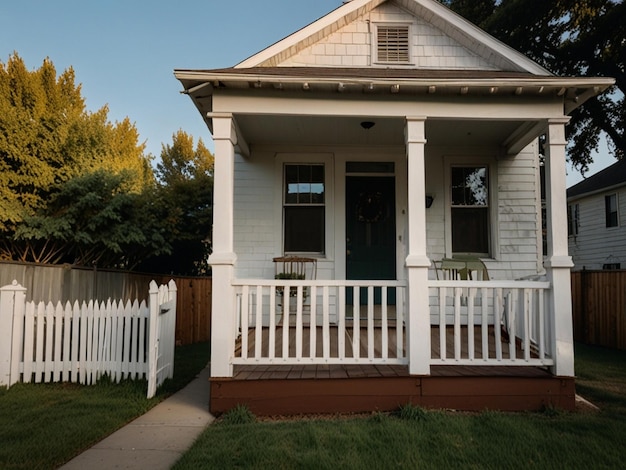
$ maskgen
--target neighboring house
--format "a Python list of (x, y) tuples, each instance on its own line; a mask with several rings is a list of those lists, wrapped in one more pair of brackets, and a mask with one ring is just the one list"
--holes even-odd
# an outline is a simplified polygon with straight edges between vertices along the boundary
[(621, 160), (571, 187), (567, 191), (569, 252), (573, 259), (575, 270), (626, 269), (626, 160)]
[[(208, 126), (215, 142), (215, 197), (212, 247), (213, 299), (210, 408), (218, 414), (241, 402), (259, 414), (386, 410), (410, 401), (416, 405), (465, 409), (536, 409), (547, 404), (572, 409), (575, 401), (570, 285), (571, 259), (567, 252), (565, 164), (565, 128), (570, 112), (614, 83), (612, 79), (557, 77), (433, 0), (354, 0), (229, 69), (174, 71)], [(541, 201), (537, 138), (546, 133), (547, 259), (542, 256)]]

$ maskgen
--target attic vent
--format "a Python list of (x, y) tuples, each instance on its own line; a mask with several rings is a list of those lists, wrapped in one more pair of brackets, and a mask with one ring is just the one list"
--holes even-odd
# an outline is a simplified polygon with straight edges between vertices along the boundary
[(379, 62), (406, 63), (410, 63), (409, 42), (409, 25), (377, 25), (377, 58)]

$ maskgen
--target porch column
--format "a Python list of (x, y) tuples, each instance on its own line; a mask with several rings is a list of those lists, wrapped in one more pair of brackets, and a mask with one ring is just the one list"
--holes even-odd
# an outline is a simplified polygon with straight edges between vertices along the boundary
[(425, 117), (407, 117), (405, 133), (408, 168), (408, 253), (406, 260), (408, 279), (408, 313), (406, 335), (407, 352), (409, 363), (409, 374), (414, 375), (430, 375), (431, 343), (428, 279), (428, 272), (431, 262), (427, 255), (426, 232), (425, 183)]
[(212, 269), (213, 294), (212, 301), (211, 343), (211, 364), (210, 371), (212, 377), (232, 377), (233, 373), (232, 356), (234, 349), (236, 323), (235, 294), (232, 284), (236, 255), (234, 251), (234, 167), (235, 145), (237, 138), (233, 118), (231, 114), (213, 115), (213, 138), (215, 145), (214, 180), (212, 253), (208, 259)]
[(548, 255), (545, 265), (552, 290), (549, 296), (549, 308), (547, 313), (550, 317), (551, 340), (555, 362), (552, 372), (558, 376), (574, 376), (573, 328), (570, 271), (573, 266), (572, 260), (568, 253), (566, 182), (566, 153), (565, 126), (570, 119), (566, 117), (559, 119), (549, 119), (548, 126), (546, 152), (546, 190)]

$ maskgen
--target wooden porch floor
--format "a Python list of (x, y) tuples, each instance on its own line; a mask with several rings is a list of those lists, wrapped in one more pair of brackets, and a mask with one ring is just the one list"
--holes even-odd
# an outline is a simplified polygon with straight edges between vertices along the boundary
[[(442, 365), (432, 366), (430, 376), (410, 376), (405, 365), (235, 365), (233, 378), (211, 378), (210, 411), (218, 416), (239, 404), (245, 404), (258, 416), (365, 412), (394, 410), (403, 404), (410, 403), (427, 408), (437, 408), (473, 411), (489, 409), (510, 411), (537, 410), (548, 405), (568, 410), (575, 409), (575, 386), (573, 377), (554, 377), (545, 368), (522, 366), (472, 366)], [(479, 357), (481, 337), (476, 330), (474, 338), (475, 355)], [(447, 356), (453, 352), (453, 336), (451, 330), (447, 335)], [(254, 330), (248, 337), (248, 352), (252, 356), (254, 352)], [(432, 330), (433, 346), (439, 343), (439, 330), (435, 326)], [(495, 335), (491, 332), (489, 342), (490, 357), (495, 348)], [(308, 351), (309, 345), (308, 338), (303, 335), (303, 349)], [(263, 331), (262, 342), (267, 345), (266, 331)], [(292, 332), (290, 327), (290, 345), (295, 343)], [(395, 344), (389, 344), (390, 353), (395, 350)], [(432, 352), (438, 356), (439, 350), (434, 346)], [(501, 349), (508, 354), (508, 343)], [(282, 341), (281, 328), (276, 339)], [(467, 352), (467, 339), (463, 351)], [(467, 338), (467, 328), (462, 335)], [(351, 341), (346, 340), (347, 349)]]

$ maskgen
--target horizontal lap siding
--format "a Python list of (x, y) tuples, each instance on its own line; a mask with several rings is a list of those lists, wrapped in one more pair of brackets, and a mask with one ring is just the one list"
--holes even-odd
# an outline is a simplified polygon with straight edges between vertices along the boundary
[(234, 225), (234, 237), (235, 251), (238, 255), (236, 276), (244, 278), (272, 278), (274, 274), (272, 261), (276, 237), (280, 234), (281, 220), (275, 220), (275, 194), (274, 163), (271, 155), (257, 154), (253, 158), (247, 159), (237, 156), (235, 164), (235, 178), (234, 201), (235, 206)]
[[(609, 191), (570, 202), (570, 204), (579, 204), (579, 224), (578, 235), (569, 235), (569, 250), (575, 264), (575, 270), (584, 269), (601, 269), (605, 263), (621, 263), (621, 268), (626, 268), (626, 188), (622, 188), (615, 191)], [(605, 195), (618, 194), (618, 227), (606, 227), (605, 212)]]
[(539, 198), (538, 160), (536, 154), (536, 144), (532, 144), (516, 156), (499, 160), (497, 170), (497, 197), (498, 225), (497, 230), (498, 244), (497, 263), (493, 262), (488, 264), (490, 277), (496, 279), (517, 278), (538, 273), (539, 261), (538, 253), (541, 253), (541, 223), (538, 216)]

